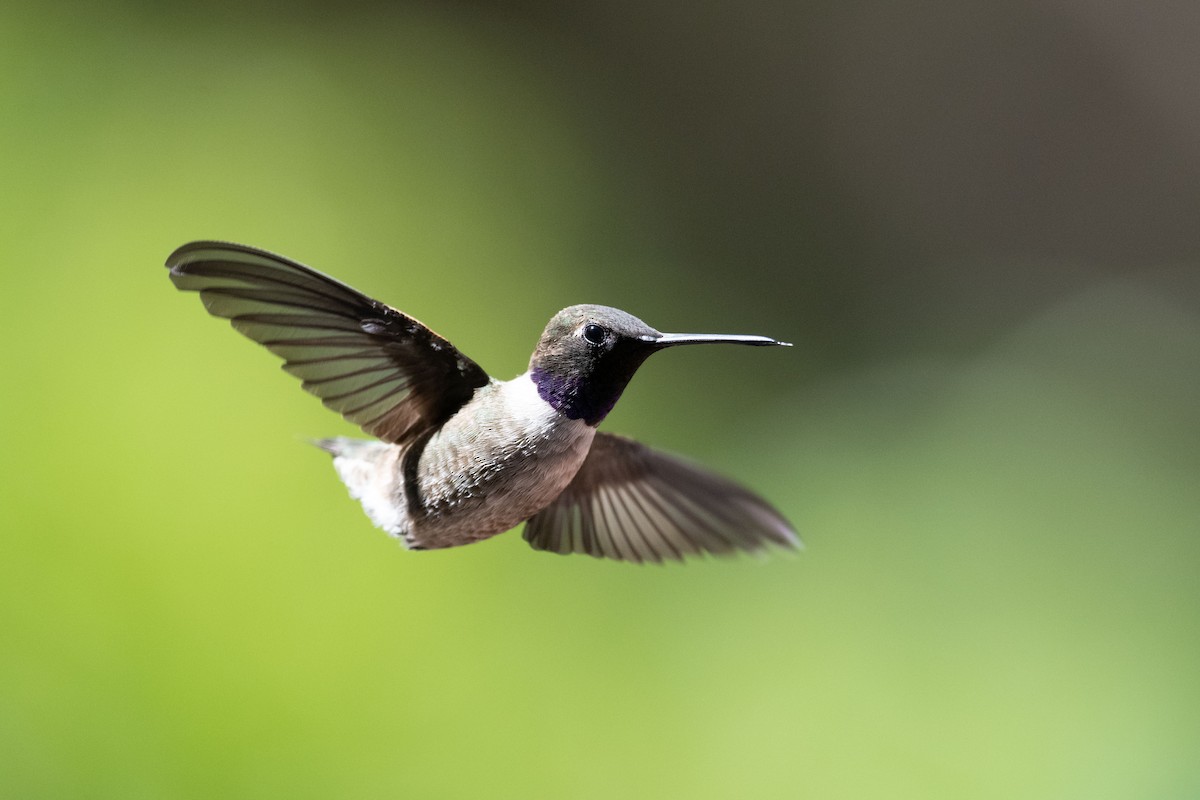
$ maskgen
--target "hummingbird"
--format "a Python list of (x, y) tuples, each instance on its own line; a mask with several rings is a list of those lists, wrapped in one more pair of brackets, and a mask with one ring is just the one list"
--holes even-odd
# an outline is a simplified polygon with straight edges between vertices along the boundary
[(177, 289), (197, 292), (207, 310), (284, 360), (281, 368), (302, 381), (302, 387), (371, 436), (371, 440), (337, 437), (313, 442), (332, 455), (335, 470), (372, 522), (412, 550), (440, 549), (477, 542), (525, 523), (524, 537), (534, 549), (635, 562), (661, 562), (704, 554), (721, 555), (800, 546), (796, 532), (778, 511), (754, 493), (687, 460), (597, 429), (646, 358), (664, 348), (693, 344), (789, 345), (766, 336), (662, 333), (624, 311), (601, 305), (574, 305), (557, 312), (548, 323), (524, 373), (508, 381), (496, 380), (439, 334), (412, 317), (296, 261), (253, 247), (212, 240), (183, 244), (166, 259), (170, 277)]

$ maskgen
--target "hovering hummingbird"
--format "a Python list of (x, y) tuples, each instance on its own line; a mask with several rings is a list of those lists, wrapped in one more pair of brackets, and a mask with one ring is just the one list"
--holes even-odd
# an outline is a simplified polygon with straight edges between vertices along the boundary
[(545, 328), (524, 375), (499, 382), (424, 324), (309, 267), (257, 248), (200, 240), (178, 248), (165, 261), (177, 289), (198, 292), (207, 310), (284, 360), (283, 369), (302, 380), (302, 387), (377, 439), (329, 438), (315, 443), (331, 454), (338, 474), (373, 522), (414, 551), (475, 543), (525, 522), (524, 538), (536, 549), (640, 562), (765, 549), (768, 544), (798, 547), (796, 532), (774, 508), (748, 490), (688, 462), (625, 438), (596, 431), (644, 360), (662, 348), (691, 344), (787, 345), (764, 336), (661, 333), (623, 310), (597, 305), (575, 305), (558, 312)]

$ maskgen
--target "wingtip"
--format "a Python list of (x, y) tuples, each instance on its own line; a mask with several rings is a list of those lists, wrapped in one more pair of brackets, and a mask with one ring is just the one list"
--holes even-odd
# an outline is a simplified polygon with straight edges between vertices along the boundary
[(201, 239), (188, 242), (178, 247), (168, 255), (164, 265), (174, 273), (181, 274), (186, 270), (182, 269), (192, 262), (206, 260), (203, 258), (188, 258), (190, 254), (209, 252), (216, 250), (223, 250), (260, 255), (276, 258), (280, 257), (267, 251), (230, 241)]
[(173, 272), (178, 274), (181, 270), (180, 268), (187, 263), (187, 254), (212, 243), (204, 240), (196, 240), (184, 244), (178, 247), (169, 254), (165, 261), (165, 266)]

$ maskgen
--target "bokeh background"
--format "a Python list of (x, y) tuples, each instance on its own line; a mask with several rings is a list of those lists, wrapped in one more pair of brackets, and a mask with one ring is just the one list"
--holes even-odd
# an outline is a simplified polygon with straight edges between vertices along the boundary
[[(1200, 796), (1200, 56), (1200, 5), (1189, 2), (674, 3), (175, 3), (32, 4), (0, 6), (0, 333), (4, 337), (0, 479), (0, 794), (6, 797), (1179, 798)], [(373, 528), (305, 437), (353, 433), (256, 348), (171, 287), (161, 263), (174, 246), (199, 237), (257, 244), (314, 265), (425, 320), (500, 378), (521, 372), (544, 321), (577, 301), (620, 305), (662, 329), (768, 333), (797, 343), (790, 352), (699, 347), (655, 357), (604, 426), (697, 458), (757, 488), (794, 520), (808, 547), (799, 557), (642, 567), (531, 552), (515, 532), (457, 551), (408, 554)]]

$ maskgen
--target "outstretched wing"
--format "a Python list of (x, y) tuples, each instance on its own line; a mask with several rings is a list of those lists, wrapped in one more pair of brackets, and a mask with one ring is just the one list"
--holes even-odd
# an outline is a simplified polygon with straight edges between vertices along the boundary
[(388, 442), (405, 443), (448, 418), (490, 379), (483, 369), (422, 323), (325, 275), (293, 261), (259, 249), (228, 243), (201, 241), (183, 245), (167, 258), (171, 279), (179, 290), (197, 291), (210, 314), (231, 320), (232, 327), (284, 359), (283, 369), (302, 380), (302, 387), (371, 435)]
[(597, 432), (584, 464), (557, 500), (526, 522), (524, 538), (536, 549), (561, 553), (585, 553), (595, 556), (635, 562), (677, 560), (696, 553), (727, 554), (737, 551), (761, 551), (769, 544), (790, 548), (799, 547), (798, 537), (788, 522), (765, 501), (735, 483), (683, 460), (622, 437)]

